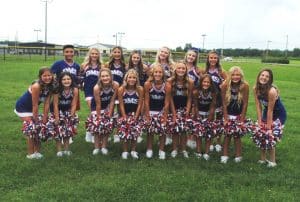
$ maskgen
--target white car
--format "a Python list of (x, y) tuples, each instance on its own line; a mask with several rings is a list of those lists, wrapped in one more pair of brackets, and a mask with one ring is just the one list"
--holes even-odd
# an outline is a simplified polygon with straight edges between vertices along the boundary
[(233, 61), (233, 58), (231, 57), (226, 57), (225, 56), (224, 61)]

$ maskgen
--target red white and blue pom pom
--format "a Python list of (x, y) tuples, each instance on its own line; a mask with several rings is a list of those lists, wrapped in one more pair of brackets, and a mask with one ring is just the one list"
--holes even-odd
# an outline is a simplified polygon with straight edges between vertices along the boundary
[(52, 137), (55, 137), (57, 133), (57, 127), (55, 125), (55, 119), (53, 114), (49, 114), (51, 115), (49, 116), (47, 121), (46, 124), (42, 124), (40, 134), (39, 132), (39, 136), (42, 141), (46, 141), (52, 139)]
[(194, 124), (192, 117), (188, 114), (186, 114), (186, 110), (184, 109), (180, 109), (176, 111), (176, 120), (174, 124), (173, 119), (173, 115), (171, 114), (169, 114), (168, 119), (167, 129), (167, 133), (170, 135), (177, 134), (181, 134), (192, 133), (193, 124)]
[(145, 125), (145, 131), (149, 134), (158, 134), (160, 136), (165, 134), (166, 130), (166, 124), (163, 122), (164, 118), (163, 112), (159, 112), (159, 113), (152, 115), (151, 118), (150, 123), (146, 124)]
[(113, 130), (114, 126), (114, 119), (109, 117), (108, 114), (108, 112), (103, 112), (105, 113), (101, 113), (101, 115), (99, 119), (96, 113), (91, 113), (87, 120), (86, 121), (86, 130), (91, 133), (93, 134), (106, 135), (110, 134)]
[(117, 128), (117, 135), (119, 135), (119, 137), (125, 141), (130, 140), (137, 140), (138, 136), (140, 136), (142, 132), (143, 126), (143, 120), (140, 119), (140, 118), (136, 120), (133, 113), (129, 115), (128, 114), (126, 119), (122, 117), (118, 119)]
[(24, 121), (23, 123), (22, 130), (23, 134), (29, 137), (29, 138), (39, 140), (40, 138), (39, 139), (39, 134), (41, 130), (42, 126), (41, 122), (39, 120), (35, 122), (32, 120), (28, 121)]
[(252, 130), (252, 137), (251, 137), (253, 141), (257, 146), (258, 147), (262, 149), (267, 150), (274, 148), (276, 145), (276, 143), (280, 141), (283, 133), (283, 127), (284, 127), (281, 123), (279, 119), (277, 119), (277, 120), (273, 122), (271, 130), (268, 130), (265, 123), (261, 126), (257, 123), (253, 125)]
[(213, 133), (215, 137), (218, 137), (223, 136), (221, 135), (225, 133), (224, 123), (223, 119), (216, 119), (212, 122), (212, 126), (211, 128)]
[(196, 136), (201, 137), (205, 137), (203, 138), (209, 139), (213, 138), (215, 134), (213, 131), (213, 122), (209, 121), (208, 120), (207, 118), (203, 119), (200, 117), (199, 117), (195, 120), (194, 121), (193, 128), (193, 132)]
[(79, 123), (78, 115), (76, 113), (74, 117), (73, 117), (69, 111), (64, 112), (60, 111), (59, 113), (59, 117), (58, 132), (56, 136), (56, 139), (64, 140), (62, 139), (72, 137), (77, 134), (77, 126)]
[(242, 137), (251, 131), (251, 129), (252, 121), (249, 119), (244, 120), (243, 122), (239, 121), (239, 118), (235, 119), (229, 119), (225, 125), (224, 127), (225, 131), (226, 132), (224, 132), (226, 136), (231, 137), (238, 138)]

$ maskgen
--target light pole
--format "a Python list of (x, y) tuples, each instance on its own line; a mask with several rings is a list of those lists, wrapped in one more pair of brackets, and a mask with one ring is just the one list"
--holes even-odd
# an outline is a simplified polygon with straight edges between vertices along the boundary
[(205, 37), (208, 35), (205, 34), (200, 35), (203, 37), (203, 41), (202, 46), (204, 52), (204, 47)]
[(44, 45), (45, 54), (45, 62), (47, 59), (47, 10), (48, 2), (50, 3), (53, 1), (51, 0), (40, 0), (45, 3), (45, 42), (44, 40), (45, 46)]
[(118, 32), (119, 38), (119, 45), (121, 48), (121, 44), (122, 36), (126, 34), (123, 32)]
[(115, 46), (117, 46), (117, 41), (118, 35), (117, 37), (118, 33), (114, 34), (113, 37), (115, 37)]
[(34, 29), (34, 33), (35, 31), (36, 33), (37, 40), (36, 38), (37, 42), (39, 41), (38, 38), (38, 32), (41, 32), (41, 29)]
[(268, 56), (269, 44), (273, 41), (268, 40), (267, 43), (266, 56), (266, 60)]

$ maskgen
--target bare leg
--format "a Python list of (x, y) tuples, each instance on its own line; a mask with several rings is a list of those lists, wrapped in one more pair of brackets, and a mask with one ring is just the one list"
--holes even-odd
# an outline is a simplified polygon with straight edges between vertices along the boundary
[(152, 134), (147, 134), (147, 150), (152, 150), (153, 144), (154, 135)]
[(137, 141), (135, 140), (131, 140), (131, 151), (136, 151), (136, 149)]
[(32, 138), (26, 137), (27, 141), (27, 152), (29, 155), (34, 153), (34, 140)]
[(181, 134), (180, 139), (181, 150), (183, 151), (187, 150), (186, 149), (187, 135), (185, 134)]
[(159, 138), (159, 150), (164, 151), (165, 144), (166, 138), (166, 136), (165, 135), (161, 135)]
[(100, 147), (100, 139), (99, 134), (94, 134), (94, 143), (95, 149), (99, 149)]
[(261, 148), (260, 156), (260, 160), (265, 161), (266, 161), (266, 150), (262, 149)]
[(179, 139), (179, 135), (177, 134), (173, 134), (172, 137), (172, 148), (173, 150), (177, 150), (178, 146)]
[(228, 156), (228, 150), (231, 138), (232, 137), (225, 136), (224, 141), (224, 142), (223, 156)]
[(196, 151), (197, 153), (201, 153), (202, 143), (202, 137), (196, 137)]
[(274, 146), (271, 150), (270, 148), (269, 154), (270, 152), (270, 161), (274, 163), (276, 163), (275, 152), (275, 148)]
[(208, 154), (209, 152), (209, 148), (211, 144), (211, 139), (209, 138), (208, 137), (205, 141), (205, 153)]
[(241, 138), (234, 138), (235, 146), (235, 153), (236, 157), (240, 157), (241, 156), (242, 148), (241, 142)]

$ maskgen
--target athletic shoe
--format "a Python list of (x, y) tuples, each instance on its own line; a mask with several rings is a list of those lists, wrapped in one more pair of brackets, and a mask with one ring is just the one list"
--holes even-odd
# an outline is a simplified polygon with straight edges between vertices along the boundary
[(274, 162), (268, 161), (267, 167), (272, 168), (277, 166), (278, 165)]
[(123, 160), (124, 159), (128, 159), (128, 154), (130, 153), (126, 152), (122, 152), (121, 156)]
[(266, 162), (266, 160), (258, 160), (257, 164), (258, 163), (261, 164), (265, 164)]
[(164, 160), (166, 157), (166, 155), (164, 151), (160, 150), (159, 151), (159, 159)]
[(196, 147), (196, 141), (192, 140), (188, 139), (190, 140), (187, 140), (187, 146), (192, 149), (195, 149)]
[(195, 152), (194, 155), (195, 153), (196, 158), (199, 158), (199, 160), (202, 156), (202, 154), (200, 153)]
[(147, 150), (146, 153), (146, 157), (148, 158), (152, 158), (153, 154), (153, 151), (151, 150)]
[(134, 159), (138, 159), (139, 158), (138, 154), (139, 153), (135, 151), (131, 151), (131, 157)]
[(189, 158), (188, 152), (185, 150), (183, 150), (182, 153), (184, 158)]
[(56, 155), (58, 157), (62, 157), (64, 155), (63, 151), (58, 151)]
[(43, 156), (41, 153), (37, 152), (35, 152), (35, 157), (36, 159), (40, 159), (44, 157)]
[(108, 149), (107, 148), (103, 148), (102, 147), (101, 152), (103, 155), (107, 155), (108, 153)]
[(36, 159), (36, 157), (35, 153), (31, 154), (26, 155), (26, 158), (29, 159)]
[(170, 137), (166, 137), (165, 145), (171, 145), (172, 143), (172, 139)]
[(73, 140), (71, 136), (69, 139), (69, 144), (72, 144), (73, 142)]
[(214, 151), (214, 146), (212, 145), (210, 145), (209, 149), (211, 152)]
[(235, 163), (238, 163), (242, 161), (242, 157), (240, 155), (239, 157), (235, 157), (234, 159)]
[(221, 156), (221, 163), (226, 164), (229, 158), (228, 156)]
[(92, 154), (95, 155), (99, 154), (100, 150), (101, 149), (97, 149), (97, 148), (93, 150)]
[(72, 152), (68, 150), (63, 152), (65, 153), (64, 154), (67, 156), (71, 156), (72, 154)]
[(86, 142), (92, 142), (92, 137), (93, 137), (91, 133), (90, 132), (86, 132), (86, 134), (85, 138)]
[(140, 136), (138, 136), (137, 141), (137, 143), (141, 143), (143, 140), (144, 139)]
[(118, 135), (114, 135), (114, 143), (116, 143), (120, 142), (120, 137)]
[(171, 157), (174, 158), (176, 157), (178, 153), (177, 150), (173, 150), (171, 153)]
[(221, 152), (222, 148), (222, 146), (218, 144), (214, 146), (216, 147), (215, 148), (216, 152)]
[(210, 158), (211, 157), (207, 154), (203, 154), (203, 157), (207, 162)]

